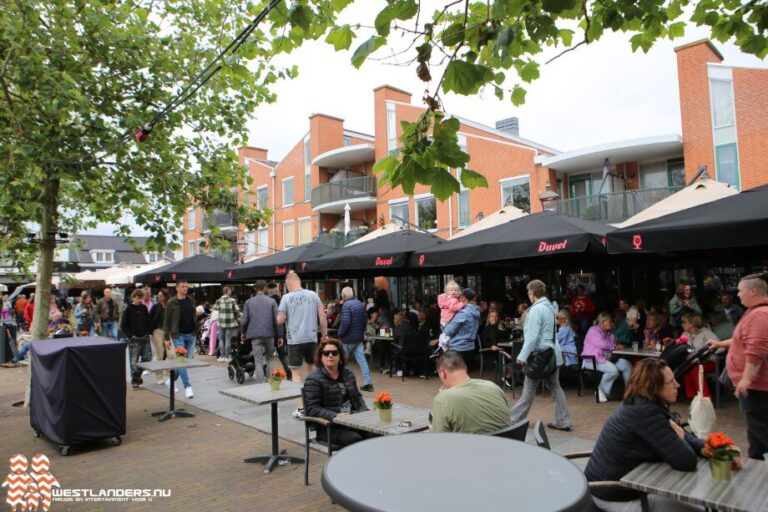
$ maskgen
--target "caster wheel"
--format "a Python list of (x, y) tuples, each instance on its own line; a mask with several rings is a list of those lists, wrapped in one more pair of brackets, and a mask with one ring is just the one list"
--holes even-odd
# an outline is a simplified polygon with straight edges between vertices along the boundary
[(235, 373), (232, 367), (231, 366), (227, 368), (228, 376), (230, 380), (234, 380), (235, 376)]
[(239, 369), (238, 369), (236, 373), (236, 380), (238, 384), (243, 384), (245, 379), (245, 375), (243, 371)]
[(120, 436), (115, 436), (111, 438), (110, 437), (108, 441), (111, 446), (118, 446), (122, 444), (122, 440)]
[(65, 456), (69, 455), (70, 450), (70, 446), (66, 445), (59, 446), (59, 450), (58, 448), (59, 453), (63, 456)]
[(39, 431), (34, 431), (34, 436), (35, 438), (39, 438), (41, 435)]

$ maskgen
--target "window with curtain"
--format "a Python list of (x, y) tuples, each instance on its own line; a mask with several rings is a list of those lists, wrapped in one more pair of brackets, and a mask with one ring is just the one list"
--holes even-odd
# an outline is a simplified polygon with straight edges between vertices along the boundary
[(295, 223), (294, 221), (291, 221), (283, 223), (283, 250), (292, 248), (296, 246)]
[(299, 237), (298, 244), (301, 245), (311, 242), (312, 238), (311, 229), (311, 218), (306, 218), (298, 220), (298, 225)]

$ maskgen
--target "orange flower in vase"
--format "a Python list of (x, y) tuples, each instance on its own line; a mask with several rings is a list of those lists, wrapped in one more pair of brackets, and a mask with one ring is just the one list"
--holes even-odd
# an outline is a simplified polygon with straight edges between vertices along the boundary
[(730, 437), (721, 432), (713, 432), (707, 438), (701, 453), (710, 460), (710, 468), (714, 479), (721, 480), (730, 480), (732, 470), (737, 469), (741, 466), (740, 460), (741, 452)]
[(393, 400), (391, 395), (387, 392), (381, 392), (376, 395), (374, 402), (374, 406), (379, 412), (380, 419), (382, 423), (390, 423), (392, 420), (392, 414)]
[(286, 379), (287, 376), (285, 372), (282, 368), (276, 368), (270, 372), (269, 378), (269, 382), (271, 389), (275, 391), (279, 390), (281, 382)]

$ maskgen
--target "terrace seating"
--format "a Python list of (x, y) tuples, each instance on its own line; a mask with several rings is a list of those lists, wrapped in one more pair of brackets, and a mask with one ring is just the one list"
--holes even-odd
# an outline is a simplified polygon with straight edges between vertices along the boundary
[(529, 420), (525, 419), (509, 426), (486, 434), (486, 435), (498, 437), (502, 437), (524, 442), (526, 437), (529, 424)]
[[(310, 444), (315, 444), (326, 448), (328, 458), (332, 455), (334, 450), (339, 450), (342, 446), (335, 445), (330, 442), (333, 426), (332, 422), (324, 418), (305, 416), (298, 418), (304, 422), (305, 430), (305, 451), (304, 474), (305, 485), (309, 485), (308, 475), (309, 467)], [(327, 434), (326, 438), (330, 441), (325, 441), (321, 440), (316, 437), (310, 437), (310, 432), (312, 424), (317, 429), (325, 429)], [(302, 403), (305, 403), (305, 394), (303, 386), (302, 389)]]

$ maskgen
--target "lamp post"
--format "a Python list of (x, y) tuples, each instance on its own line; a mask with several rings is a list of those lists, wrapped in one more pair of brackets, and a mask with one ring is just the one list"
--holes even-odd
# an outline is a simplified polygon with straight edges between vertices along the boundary
[(556, 211), (559, 198), (559, 194), (551, 190), (551, 185), (548, 180), (545, 187), (545, 192), (539, 194), (539, 199), (542, 205), (543, 211)]

